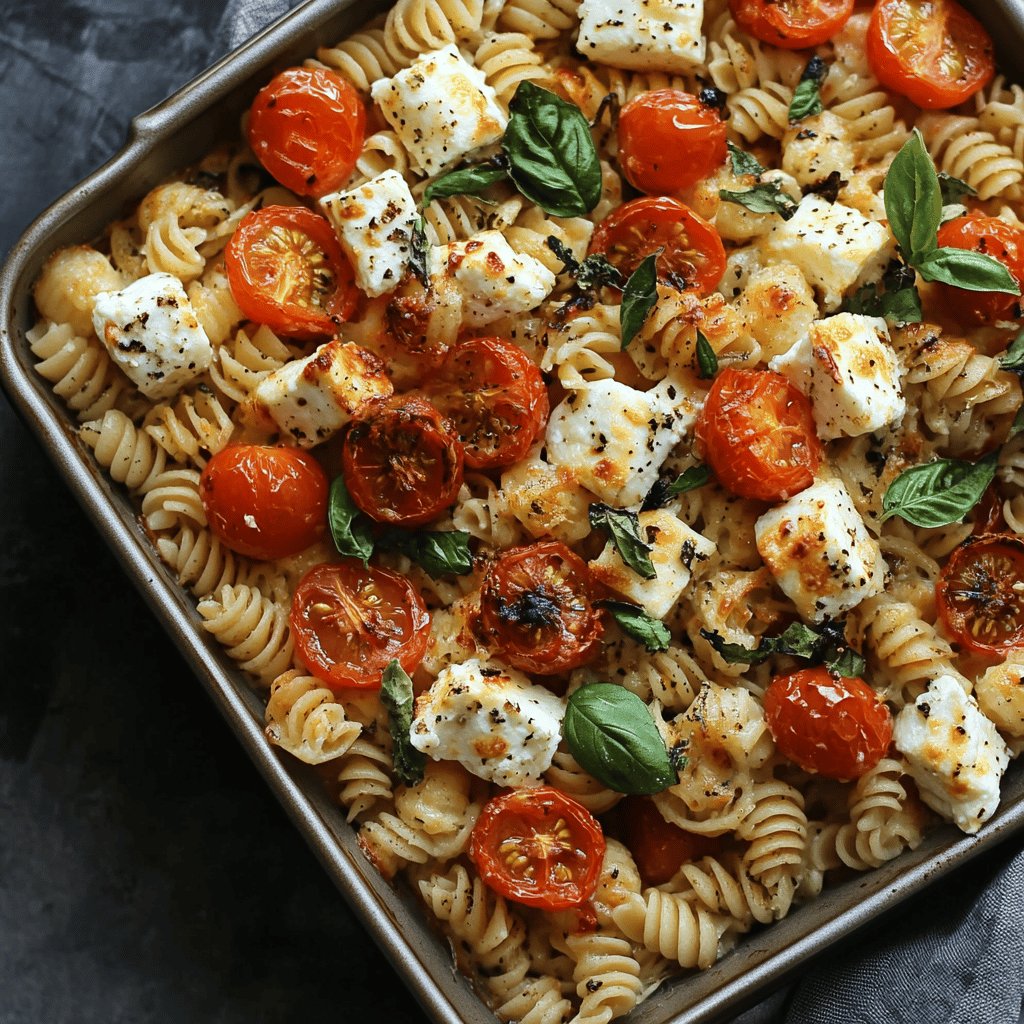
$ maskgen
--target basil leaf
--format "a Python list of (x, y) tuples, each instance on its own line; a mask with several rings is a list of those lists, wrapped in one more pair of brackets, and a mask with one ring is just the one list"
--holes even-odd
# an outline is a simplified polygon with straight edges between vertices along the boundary
[(727, 145), (730, 156), (733, 173), (737, 175), (751, 174), (758, 178), (767, 170), (759, 162), (755, 156), (742, 150), (730, 141)]
[(1024, 371), (1024, 331), (1022, 331), (1014, 340), (1007, 349), (998, 359), (1003, 369), (1019, 372)]
[(975, 463), (952, 459), (942, 459), (912, 467), (904, 472), (890, 485), (883, 498), (883, 521), (897, 515), (913, 525), (924, 527), (937, 527), (959, 522), (975, 506), (994, 477), (998, 451)]
[(739, 191), (719, 190), (719, 195), (723, 200), (741, 205), (755, 213), (772, 213), (780, 215), (784, 220), (791, 219), (797, 208), (797, 203), (784, 191), (779, 183), (774, 181), (757, 184), (749, 190)]
[(332, 483), (329, 494), (328, 515), (328, 524), (334, 544), (338, 552), (343, 556), (359, 558), (366, 567), (374, 548), (374, 544), (369, 521), (361, 512), (352, 500), (342, 476), (337, 476)]
[(828, 71), (827, 63), (820, 57), (815, 55), (808, 63), (795, 90), (789, 108), (788, 115), (789, 123), (793, 124), (807, 117), (821, 112), (823, 108), (820, 93), (820, 86)]
[(698, 329), (696, 335), (696, 358), (699, 378), (707, 380), (713, 378), (718, 370), (718, 362), (716, 354), (705, 335)]
[(678, 495), (705, 486), (710, 480), (710, 470), (708, 466), (702, 464), (688, 469), (678, 476), (675, 481), (668, 485), (667, 493), (669, 497)]
[(424, 531), (410, 532), (391, 530), (379, 540), (379, 546), (400, 552), (418, 564), (432, 577), (448, 575), (466, 575), (472, 571), (473, 561), (469, 545), (470, 533), (458, 530), (442, 531)]
[(414, 706), (412, 682), (397, 660), (392, 660), (383, 671), (380, 699), (388, 714), (388, 724), (393, 743), (392, 756), (396, 776), (404, 784), (412, 786), (423, 779), (426, 762), (426, 756), (412, 745), (410, 735)]
[(600, 287), (607, 286), (622, 288), (623, 284), (622, 273), (612, 264), (608, 260), (604, 254), (596, 253), (586, 257), (579, 267), (577, 274), (577, 284), (581, 289), (590, 290)]
[(892, 162), (884, 182), (884, 203), (890, 227), (908, 262), (916, 266), (920, 259), (935, 249), (942, 204), (938, 177), (919, 130), (915, 128)]
[(863, 678), (867, 667), (866, 661), (863, 656), (847, 646), (838, 657), (831, 661), (826, 663), (826, 667), (837, 675), (848, 678)]
[(429, 243), (426, 236), (424, 219), (421, 215), (414, 221), (411, 233), (409, 263), (412, 272), (425, 288), (429, 286), (429, 272), (427, 264), (429, 248)]
[(625, 349), (642, 327), (647, 317), (657, 302), (657, 276), (656, 261), (662, 250), (660, 248), (656, 253), (652, 253), (643, 260), (626, 282), (623, 293), (620, 309), (621, 348)]
[(592, 528), (607, 530), (616, 549), (625, 564), (644, 579), (655, 579), (657, 574), (649, 555), (652, 547), (640, 537), (639, 519), (637, 513), (624, 509), (617, 509), (602, 503), (595, 503), (589, 505), (589, 520)]
[(426, 206), (435, 199), (445, 198), (458, 195), (470, 195), (478, 197), (490, 186), (507, 179), (508, 173), (506, 169), (492, 164), (481, 164), (450, 172), (432, 181), (424, 190), (422, 204)]
[(811, 626), (798, 622), (793, 623), (781, 634), (775, 637), (764, 636), (760, 640), (757, 648), (749, 648), (740, 644), (727, 642), (717, 631), (701, 630), (701, 634), (724, 660), (733, 664), (758, 665), (774, 654), (782, 654), (821, 664), (842, 675), (861, 676), (865, 670), (865, 663), (860, 654), (850, 648), (845, 638), (845, 622), (841, 620), (828, 620), (817, 626)]
[(566, 273), (574, 275), (578, 274), (580, 265), (571, 248), (553, 235), (548, 235), (545, 240), (546, 245), (563, 264), (559, 274)]
[(550, 215), (562, 217), (581, 216), (592, 210), (600, 200), (602, 183), (601, 168), (588, 123), (578, 107), (526, 80), (519, 84), (510, 104), (510, 116), (502, 145), (510, 163), (509, 174), (519, 191)]
[(946, 206), (955, 203), (964, 196), (977, 196), (976, 190), (966, 182), (943, 171), (939, 171), (937, 176), (939, 182), (942, 205)]
[(1020, 295), (1020, 288), (1004, 264), (986, 254), (964, 249), (943, 247), (934, 249), (919, 260), (915, 265), (922, 278), (948, 284), (971, 291), (989, 291)]
[(583, 769), (607, 787), (621, 793), (647, 795), (663, 791), (678, 780), (666, 747), (646, 705), (641, 699), (621, 686), (605, 683), (593, 683), (581, 687), (568, 698), (563, 727), (563, 735), (571, 753)]
[(624, 601), (604, 600), (599, 605), (609, 611), (623, 632), (644, 644), (647, 651), (653, 653), (667, 649), (672, 635), (662, 621), (649, 616), (639, 607)]
[(842, 307), (844, 311), (868, 316), (883, 317), (894, 324), (921, 323), (923, 316), (920, 296), (915, 284), (892, 291), (880, 292), (877, 285), (864, 285), (853, 296), (846, 299)]

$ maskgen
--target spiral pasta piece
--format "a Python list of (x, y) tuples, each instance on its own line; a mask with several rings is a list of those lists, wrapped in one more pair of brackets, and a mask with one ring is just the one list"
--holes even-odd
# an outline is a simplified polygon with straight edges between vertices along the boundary
[(577, 993), (581, 1001), (579, 1010), (572, 1024), (605, 1024), (614, 1018), (625, 1015), (635, 1006), (642, 991), (639, 963), (634, 956), (631, 943), (615, 928), (599, 927), (596, 931), (574, 933), (567, 937), (566, 944), (570, 955), (575, 963), (573, 978), (577, 985)]
[(153, 407), (146, 416), (143, 429), (174, 461), (181, 463), (190, 462), (200, 468), (205, 466), (209, 456), (221, 451), (229, 442), (235, 429), (235, 424), (212, 389), (202, 383), (193, 394), (182, 394), (173, 405), (161, 404)]
[(467, 39), (481, 27), (483, 12), (483, 0), (399, 0), (388, 13), (384, 28), (384, 44), (387, 55), (397, 68), (405, 68), (414, 62), (419, 55), (440, 49), (459, 40)]
[(279, 676), (272, 683), (266, 710), (266, 733), (268, 740), (308, 764), (320, 764), (339, 756), (347, 749), (359, 734), (361, 727), (347, 720), (343, 706), (335, 700), (333, 693), (316, 679), (297, 670), (290, 670)]
[(551, 39), (573, 26), (576, 20), (580, 0), (507, 0), (501, 10), (497, 24), (500, 29), (524, 34), (534, 39)]
[(796, 885), (801, 873), (807, 838), (807, 820), (803, 807), (803, 798), (799, 790), (781, 781), (774, 780), (756, 784), (753, 792), (754, 806), (741, 824), (737, 833), (750, 844), (742, 860), (752, 879), (764, 885), (769, 892), (776, 915), (782, 917), (787, 912), (795, 894)]
[(527, 81), (549, 89), (554, 79), (553, 71), (534, 48), (532, 39), (526, 34), (515, 32), (504, 32), (487, 35), (479, 44), (474, 55), (474, 64), (484, 73), (487, 84), (494, 88), (499, 102), (506, 111), (513, 96), (521, 83)]
[(87, 337), (93, 332), (92, 312), (96, 297), (99, 293), (121, 289), (123, 282), (122, 275), (113, 268), (106, 257), (91, 247), (82, 245), (60, 249), (47, 260), (33, 289), (33, 296), (38, 310), (43, 318), (57, 324), (68, 324), (76, 335)]
[(614, 912), (614, 921), (627, 937), (666, 958), (677, 962), (684, 968), (708, 968), (718, 959), (720, 941), (732, 924), (729, 917), (711, 912), (679, 895), (653, 889), (642, 895), (634, 895)]
[(173, 467), (160, 473), (148, 482), (143, 495), (141, 508), (143, 519), (148, 529), (155, 532), (175, 529), (183, 520), (201, 528), (207, 525), (207, 519), (199, 488), (200, 474), (196, 470)]
[(373, 809), (389, 802), (393, 799), (391, 774), (394, 766), (388, 750), (365, 736), (358, 737), (339, 762), (339, 770), (337, 776), (339, 802), (347, 811), (347, 821), (352, 822), (360, 819)]
[(729, 128), (731, 135), (746, 143), (753, 143), (766, 136), (775, 139), (781, 139), (789, 127), (789, 107), (792, 100), (792, 90), (778, 82), (768, 82), (763, 85), (743, 89), (730, 96), (727, 101), (727, 107), (730, 113)]
[(361, 92), (368, 93), (373, 83), (379, 79), (392, 77), (401, 67), (389, 53), (386, 44), (384, 28), (372, 27), (356, 33), (330, 47), (323, 47), (317, 50), (317, 59), (324, 65), (340, 72)]
[(981, 128), (976, 118), (962, 115), (939, 113), (930, 113), (922, 116), (918, 123), (929, 151), (939, 169), (965, 181), (976, 191), (980, 199), (990, 199), (999, 196), (1017, 198), (1024, 174), (1024, 165), (1009, 147), (999, 143), (991, 133)]
[(126, 414), (111, 408), (101, 419), (84, 423), (79, 432), (82, 439), (93, 451), (98, 463), (106, 469), (114, 480), (125, 485), (130, 491), (145, 494), (162, 477), (166, 464), (166, 454), (145, 432), (138, 430)]

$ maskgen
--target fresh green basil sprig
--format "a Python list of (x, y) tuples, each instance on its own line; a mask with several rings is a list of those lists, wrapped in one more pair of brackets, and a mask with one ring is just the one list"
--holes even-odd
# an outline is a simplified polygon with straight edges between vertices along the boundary
[(776, 181), (760, 182), (749, 189), (738, 191), (719, 189), (719, 195), (722, 200), (743, 206), (752, 212), (764, 214), (776, 214), (788, 221), (795, 213), (798, 205), (789, 194), (784, 191), (780, 183)]
[(897, 515), (916, 526), (930, 528), (948, 525), (962, 520), (977, 503), (994, 477), (998, 456), (998, 450), (975, 463), (956, 459), (941, 459), (911, 467), (902, 473), (888, 488), (883, 498), (882, 522)]
[(977, 196), (976, 190), (966, 182), (941, 170), (938, 175), (942, 205), (944, 206), (956, 203), (963, 197), (973, 197)]
[(937, 234), (942, 214), (942, 191), (939, 179), (920, 132), (916, 128), (894, 159), (886, 176), (884, 188), (884, 203), (890, 227), (900, 247), (903, 257), (925, 280), (944, 283), (968, 290), (999, 292), (1019, 296), (1020, 289), (1007, 268), (997, 260), (982, 253), (963, 249), (937, 246)]
[(414, 708), (412, 681), (397, 660), (392, 660), (383, 672), (380, 695), (382, 703), (388, 714), (388, 724), (393, 744), (392, 755), (395, 774), (401, 783), (412, 786), (423, 779), (426, 762), (426, 756), (411, 744), (410, 732)]
[(598, 682), (582, 686), (568, 698), (563, 727), (563, 735), (571, 753), (583, 769), (607, 787), (619, 793), (646, 795), (660, 792), (677, 782), (676, 772), (669, 758), (669, 753), (646, 704), (638, 697), (621, 686)]
[(730, 141), (727, 144), (733, 173), (739, 176), (751, 174), (760, 181), (761, 175), (767, 170), (760, 163), (755, 156), (741, 149)]
[(884, 273), (881, 284), (867, 284), (858, 289), (856, 293), (844, 300), (842, 311), (874, 317), (883, 317), (893, 323), (920, 323), (923, 315), (920, 297), (916, 285), (914, 271), (904, 263), (894, 260)]
[(757, 648), (748, 648), (741, 644), (728, 642), (718, 632), (701, 629), (701, 634), (724, 660), (731, 664), (758, 665), (774, 654), (783, 654), (822, 664), (841, 675), (852, 677), (862, 676), (866, 668), (864, 658), (849, 646), (845, 638), (845, 623), (840, 620), (829, 620), (815, 627), (797, 622), (792, 624), (781, 634), (775, 637), (762, 636)]
[(341, 555), (360, 559), (366, 567), (374, 548), (374, 542), (369, 521), (355, 504), (348, 490), (343, 477), (339, 475), (332, 483), (329, 491), (328, 514), (328, 524), (335, 547)]
[(654, 653), (668, 649), (671, 633), (661, 620), (648, 616), (640, 607), (625, 601), (606, 600), (599, 602), (599, 606), (608, 610), (623, 632), (643, 644), (648, 652)]
[(707, 380), (711, 379), (717, 374), (719, 366), (717, 356), (706, 336), (698, 329), (696, 333), (696, 359), (699, 379)]
[(816, 55), (810, 59), (794, 92), (788, 111), (789, 124), (794, 124), (807, 117), (820, 113), (823, 108), (820, 92), (820, 87), (828, 73), (828, 66), (822, 58)]
[(666, 480), (659, 479), (652, 487), (642, 504), (641, 511), (648, 511), (660, 508), (672, 497), (700, 488), (710, 482), (711, 476), (710, 469), (707, 465), (701, 464), (689, 468), (677, 476), (675, 480), (670, 482)]
[(491, 186), (508, 178), (508, 168), (498, 163), (476, 165), (452, 171), (430, 182), (424, 191), (422, 202), (425, 207), (435, 199), (446, 198), (457, 195), (471, 195), (478, 198), (483, 198), (482, 194)]
[(657, 574), (649, 555), (652, 547), (643, 540), (640, 534), (639, 519), (637, 513), (627, 509), (617, 509), (606, 504), (596, 502), (589, 505), (589, 519), (591, 527), (595, 529), (604, 529), (608, 532), (617, 551), (625, 564), (644, 579), (655, 579)]
[(640, 330), (650, 313), (657, 303), (657, 271), (656, 262), (662, 248), (644, 258), (624, 285), (620, 313), (621, 348), (625, 349)]

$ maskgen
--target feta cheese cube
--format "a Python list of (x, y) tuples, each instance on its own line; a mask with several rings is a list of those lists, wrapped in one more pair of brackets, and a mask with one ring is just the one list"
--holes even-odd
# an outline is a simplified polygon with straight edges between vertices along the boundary
[(779, 220), (761, 241), (767, 257), (765, 263), (787, 261), (798, 266), (809, 282), (821, 292), (823, 306), (827, 312), (835, 311), (841, 304), (844, 294), (854, 286), (878, 280), (894, 252), (894, 242), (885, 226), (867, 219), (857, 211), (838, 203), (831, 203), (819, 196), (812, 194), (803, 198), (793, 216), (787, 221)]
[(758, 551), (781, 589), (794, 603), (804, 620), (817, 621), (837, 617), (882, 590), (887, 569), (878, 545), (868, 533), (843, 483), (835, 480), (821, 480), (763, 515), (755, 522), (755, 537)]
[(427, 691), (417, 698), (410, 736), (413, 746), (436, 760), (456, 760), (471, 773), (502, 786), (539, 786), (543, 772), (549, 768), (560, 739), (565, 702), (545, 687), (531, 684), (523, 673), (474, 659), (444, 669)]
[(1010, 738), (1012, 748), (1018, 751), (1024, 738), (1024, 650), (1010, 653), (1005, 661), (988, 668), (978, 680), (975, 687), (975, 696), (982, 711), (997, 727), (1004, 736)]
[(639, 513), (640, 535), (653, 546), (649, 556), (657, 574), (655, 579), (646, 580), (626, 565), (612, 542), (608, 542), (598, 558), (590, 562), (589, 566), (595, 579), (629, 600), (640, 605), (649, 616), (660, 619), (670, 612), (690, 583), (692, 568), (715, 553), (716, 545), (691, 529), (670, 512), (662, 509)]
[(940, 676), (929, 683), (928, 689), (911, 705), (905, 706), (896, 717), (893, 735), (895, 746), (905, 757), (924, 802), (966, 832), (973, 834), (996, 810), (1000, 797), (1000, 780), (1009, 762), (1009, 750), (994, 725), (982, 714), (975, 701), (952, 676)]
[(435, 285), (442, 281), (454, 282), (462, 296), (462, 315), (464, 326), (480, 327), (502, 318), (531, 310), (546, 298), (555, 286), (556, 276), (539, 261), (531, 255), (516, 253), (499, 230), (487, 230), (467, 239), (431, 248), (427, 262)]
[(465, 61), (454, 44), (423, 55), (411, 65), (394, 76), (376, 81), (371, 88), (371, 95), (409, 153), (414, 168), (424, 174), (433, 175), (450, 168), (468, 153), (499, 141), (504, 133), (508, 119), (498, 102), (495, 90), (486, 82), (484, 73)]
[(572, 469), (566, 466), (557, 466), (546, 460), (544, 445), (538, 445), (524, 458), (505, 471), (501, 477), (501, 488), (507, 507), (532, 536), (537, 538), (550, 536), (569, 544), (579, 541), (590, 532), (588, 509), (595, 497), (580, 486)]
[(373, 400), (390, 396), (393, 390), (382, 361), (374, 354), (354, 344), (335, 340), (322, 345), (308, 357), (291, 361), (262, 379), (244, 403), (243, 417), (271, 429), (278, 429), (300, 447), (310, 448), (326, 440), (358, 414)]
[(115, 362), (147, 398), (157, 401), (172, 397), (185, 385), (206, 371), (212, 359), (212, 346), (197, 318), (180, 281), (169, 273), (154, 273), (139, 279), (121, 290), (98, 293), (95, 297), (92, 315), (94, 329)]
[(642, 392), (612, 379), (593, 382), (570, 393), (551, 414), (546, 435), (546, 449), (549, 462), (572, 469), (577, 481), (609, 505), (626, 506), (640, 503), (656, 481), (661, 466), (671, 450), (696, 421), (697, 407), (671, 380), (664, 380), (650, 390)]
[(766, 361), (789, 350), (793, 345), (804, 338), (819, 315), (818, 307), (812, 290), (800, 270), (791, 263), (779, 263), (757, 269), (748, 276), (746, 286), (734, 303), (745, 328), (761, 346), (761, 358)]
[(843, 181), (850, 177), (850, 169), (858, 165), (849, 122), (828, 110), (802, 120), (788, 130), (782, 141), (782, 169), (790, 174), (803, 186), (812, 186), (821, 182), (837, 171)]
[(807, 336), (782, 355), (771, 360), (770, 367), (786, 376), (810, 399), (819, 436), (826, 440), (869, 433), (901, 419), (907, 404), (900, 389), (900, 366), (889, 341), (888, 327), (884, 319), (848, 313), (841, 313), (812, 324)]
[(702, 33), (704, 0), (583, 0), (579, 7), (580, 26), (577, 49), (585, 58), (627, 69), (685, 74), (698, 71), (705, 60), (706, 41)]
[(334, 227), (340, 242), (354, 269), (358, 287), (368, 295), (376, 297), (394, 290), (402, 278), (409, 260), (412, 232), (417, 216), (417, 208), (406, 181), (397, 171), (387, 170), (354, 189), (325, 196), (320, 200), (321, 208)]

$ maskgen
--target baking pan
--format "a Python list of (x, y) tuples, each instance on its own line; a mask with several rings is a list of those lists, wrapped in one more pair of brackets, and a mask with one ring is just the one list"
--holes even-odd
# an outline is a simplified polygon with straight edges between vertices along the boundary
[[(31, 287), (45, 259), (56, 248), (93, 239), (130, 204), (179, 167), (195, 161), (219, 141), (236, 135), (240, 116), (257, 90), (278, 70), (349, 34), (384, 6), (349, 0), (308, 0), (167, 99), (135, 119), (127, 146), (112, 160), (61, 198), (35, 221), (12, 250), (0, 274), (0, 379), (12, 402), (34, 432), (152, 610), (185, 655), (242, 744), (367, 929), (392, 960), (428, 1014), (440, 1024), (484, 1024), (495, 1019), (453, 966), (447, 945), (429, 925), (426, 912), (409, 892), (386, 883), (359, 851), (354, 834), (312, 770), (296, 762), (282, 763), (263, 738), (263, 703), (201, 624), (193, 601), (159, 560), (141, 527), (130, 499), (99, 469), (77, 437), (75, 421), (36, 371), (25, 337), (34, 320)], [(972, 838), (947, 825), (931, 831), (917, 850), (832, 888), (771, 927), (744, 937), (738, 948), (708, 970), (669, 982), (629, 1014), (630, 1024), (703, 1024), (735, 1014), (806, 965), (808, 960), (982, 852), (1024, 828), (1024, 766), (1017, 764), (1005, 775), (1001, 811)], [(1001, 68), (1020, 78), (1024, 39), (1024, 6), (1016, 0), (989, 0), (972, 5), (1001, 46)]]

